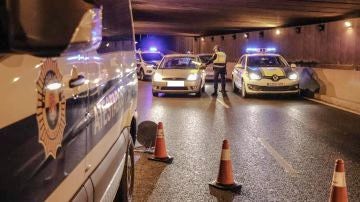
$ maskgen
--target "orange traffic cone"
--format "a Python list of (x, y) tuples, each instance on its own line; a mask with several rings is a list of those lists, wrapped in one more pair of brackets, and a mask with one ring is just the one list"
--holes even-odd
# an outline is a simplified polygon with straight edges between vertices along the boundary
[(167, 153), (164, 136), (163, 123), (161, 122), (158, 123), (157, 136), (156, 134), (155, 148), (154, 155), (149, 158), (151, 160), (163, 162), (171, 164), (173, 160), (173, 157), (169, 156)]
[(342, 159), (338, 159), (337, 161), (336, 159), (335, 167), (333, 175), (329, 202), (348, 202), (347, 191), (345, 177), (345, 173), (344, 162)]
[(213, 181), (214, 182), (209, 183), (209, 185), (219, 189), (228, 190), (229, 190), (236, 193), (240, 192), (242, 186), (236, 182), (234, 180), (233, 176), (232, 165), (230, 155), (230, 147), (227, 139), (223, 141), (222, 149), (220, 165), (218, 176), (217, 180)]

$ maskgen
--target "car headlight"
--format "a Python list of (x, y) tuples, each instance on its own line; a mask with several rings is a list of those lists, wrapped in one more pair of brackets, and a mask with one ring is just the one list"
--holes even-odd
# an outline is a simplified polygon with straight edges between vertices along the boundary
[(260, 80), (261, 78), (261, 76), (259, 74), (255, 73), (250, 73), (249, 76), (250, 79), (253, 80)]
[(288, 77), (290, 80), (297, 80), (298, 78), (298, 74), (296, 73), (290, 73)]
[(190, 74), (187, 78), (187, 80), (193, 81), (197, 80), (197, 76), (198, 78), (197, 74)]
[(156, 81), (161, 81), (162, 80), (162, 76), (158, 73), (155, 73), (153, 77), (153, 80)]

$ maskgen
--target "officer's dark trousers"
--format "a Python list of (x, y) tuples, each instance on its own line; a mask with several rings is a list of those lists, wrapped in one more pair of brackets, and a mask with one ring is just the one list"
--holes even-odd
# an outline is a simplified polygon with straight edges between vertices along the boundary
[(218, 87), (218, 78), (220, 74), (221, 79), (221, 83), (222, 91), (226, 92), (225, 91), (225, 87), (226, 83), (225, 77), (226, 73), (226, 67), (224, 68), (214, 68), (214, 91), (216, 94)]

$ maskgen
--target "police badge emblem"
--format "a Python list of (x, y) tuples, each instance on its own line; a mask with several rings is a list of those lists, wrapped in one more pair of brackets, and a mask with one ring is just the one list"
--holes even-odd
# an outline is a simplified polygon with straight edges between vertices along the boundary
[(63, 139), (63, 134), (66, 123), (66, 119), (65, 115), (66, 109), (66, 99), (65, 99), (62, 87), (62, 75), (60, 72), (56, 61), (51, 59), (46, 59), (42, 64), (40, 74), (38, 79), (36, 83), (37, 85), (37, 107), (36, 118), (37, 118), (39, 134), (38, 141), (43, 145), (45, 154), (45, 159), (51, 156), (56, 160), (57, 149), (61, 147), (61, 143)]

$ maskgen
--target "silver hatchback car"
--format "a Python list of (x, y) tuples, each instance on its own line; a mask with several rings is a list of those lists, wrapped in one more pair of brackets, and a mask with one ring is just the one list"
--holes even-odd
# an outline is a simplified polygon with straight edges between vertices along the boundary
[(164, 56), (160, 64), (157, 68), (153, 76), (152, 83), (152, 90), (153, 96), (158, 96), (159, 93), (184, 94), (190, 93), (194, 93), (198, 96), (201, 96), (201, 93), (205, 91), (205, 79), (206, 75), (205, 66), (201, 61), (199, 57), (195, 55), (187, 54), (172, 54)]

